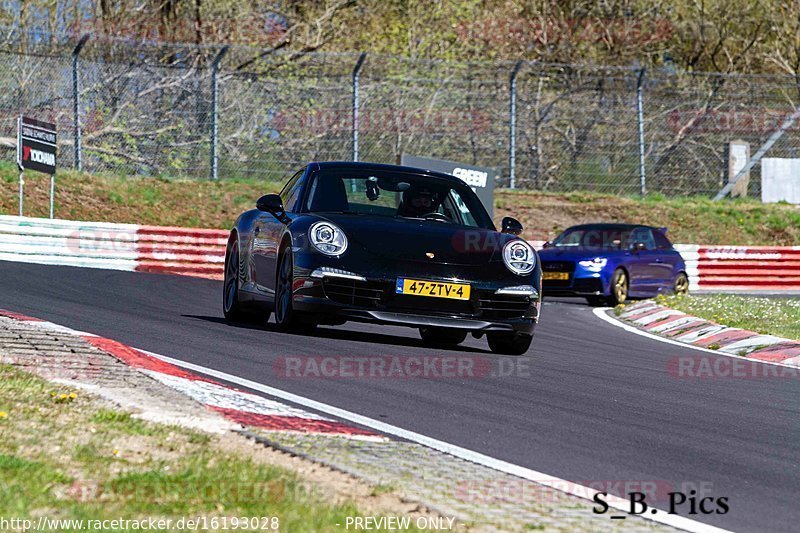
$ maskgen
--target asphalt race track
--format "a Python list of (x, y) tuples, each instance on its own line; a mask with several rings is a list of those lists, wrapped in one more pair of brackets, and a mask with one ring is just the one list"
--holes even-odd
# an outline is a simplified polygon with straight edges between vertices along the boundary
[[(442, 350), (423, 348), (415, 330), (354, 324), (320, 329), (312, 338), (278, 333), (268, 327), (227, 326), (221, 318), (221, 282), (173, 276), (0, 262), (0, 306), (166, 355), (270, 385), (529, 468), (583, 484), (649, 480), (675, 487), (705, 487), (713, 497), (728, 497), (729, 513), (688, 517), (736, 531), (791, 531), (800, 523), (800, 398), (798, 378), (720, 379), (680, 379), (667, 372), (668, 361), (677, 356), (697, 356), (703, 353), (638, 336), (599, 320), (581, 300), (547, 301), (528, 361), (529, 375), (472, 379), (288, 379), (277, 375), (272, 366), (278, 357), (301, 355), (373, 356), (378, 355), (442, 355)], [(446, 352), (493, 358), (484, 340), (469, 339), (459, 350)]]

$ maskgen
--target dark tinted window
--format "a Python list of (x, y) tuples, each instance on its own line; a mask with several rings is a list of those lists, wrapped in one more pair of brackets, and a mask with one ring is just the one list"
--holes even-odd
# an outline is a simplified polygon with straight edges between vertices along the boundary
[(423, 219), (466, 226), (494, 229), (492, 222), (475, 193), (463, 182), (406, 172), (363, 168), (334, 168), (320, 170), (310, 180), (305, 209), (311, 212), (332, 212), (378, 216)]
[(302, 189), (303, 180), (301, 178), (304, 173), (304, 169), (295, 174), (286, 184), (280, 194), (284, 207), (287, 212), (294, 212), (296, 204), (299, 198), (300, 193)]
[(643, 243), (646, 250), (656, 250), (656, 243), (654, 238), (653, 233), (649, 228), (637, 228), (633, 232), (632, 237), (633, 243)]
[(559, 248), (576, 248), (598, 250), (615, 250), (626, 249), (630, 246), (631, 238), (631, 231), (629, 228), (609, 226), (589, 226), (587, 227), (576, 227), (566, 230), (552, 241), (553, 246)]
[(653, 234), (657, 248), (661, 250), (667, 250), (672, 249), (672, 243), (668, 239), (662, 232), (657, 230), (653, 230)]

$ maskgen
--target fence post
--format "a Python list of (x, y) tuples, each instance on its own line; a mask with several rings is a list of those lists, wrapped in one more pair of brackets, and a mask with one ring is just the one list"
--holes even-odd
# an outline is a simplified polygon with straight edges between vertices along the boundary
[(642, 67), (639, 71), (637, 81), (637, 111), (638, 133), (639, 162), (640, 191), (642, 196), (646, 195), (647, 188), (646, 187), (645, 150), (644, 125), (643, 94), (643, 88), (646, 69)]
[(24, 185), (24, 177), (23, 156), (21, 152), (21, 148), (22, 144), (21, 140), (22, 122), (22, 115), (20, 114), (17, 119), (17, 163), (19, 171), (19, 192), (18, 196), (19, 212), (19, 216), (23, 217), (23, 207)]
[(80, 117), (80, 111), (79, 106), (80, 100), (78, 70), (79, 55), (89, 38), (89, 34), (85, 34), (81, 38), (73, 50), (72, 77), (73, 87), (73, 133), (74, 155), (74, 168), (78, 171), (82, 171), (82, 147)]
[(359, 161), (359, 149), (358, 145), (359, 137), (359, 80), (360, 72), (366, 57), (366, 52), (362, 52), (359, 57), (352, 73), (352, 157), (354, 162)]
[(211, 83), (211, 107), (210, 148), (210, 180), (218, 180), (218, 76), (219, 66), (222, 60), (229, 49), (229, 46), (225, 45), (219, 51), (212, 62)]
[(766, 153), (783, 135), (794, 123), (800, 116), (800, 106), (798, 106), (791, 115), (788, 116), (778, 129), (776, 129), (763, 145), (759, 149), (743, 168), (721, 189), (713, 199), (714, 201), (718, 201), (725, 197), (733, 188), (739, 180), (753, 168), (763, 157)]
[(510, 93), (509, 116), (509, 187), (514, 190), (515, 186), (516, 144), (516, 97), (517, 93), (516, 86), (516, 82), (517, 76), (523, 64), (523, 61), (518, 61), (511, 72), (509, 86)]

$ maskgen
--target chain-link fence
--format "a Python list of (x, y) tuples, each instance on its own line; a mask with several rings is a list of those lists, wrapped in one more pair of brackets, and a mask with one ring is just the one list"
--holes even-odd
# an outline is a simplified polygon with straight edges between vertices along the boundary
[[(78, 53), (76, 37), (38, 37), (10, 32), (0, 46), (0, 150), (5, 160), (14, 159), (16, 116), (23, 113), (59, 124), (59, 164), (92, 172), (198, 178), (259, 178), (280, 180), (311, 160), (357, 160), (396, 163), (404, 153), (496, 168), (497, 186), (552, 191), (588, 190), (624, 194), (659, 192), (667, 195), (716, 194), (731, 176), (727, 147), (732, 140), (749, 143), (751, 156), (775, 133), (800, 104), (800, 81), (792, 77), (731, 75), (519, 62), (456, 63), (352, 53), (297, 53), (260, 50), (242, 46), (220, 47), (89, 40)], [(800, 129), (796, 123), (777, 136), (766, 157), (799, 157)], [(760, 164), (751, 169), (750, 194), (760, 193)]]

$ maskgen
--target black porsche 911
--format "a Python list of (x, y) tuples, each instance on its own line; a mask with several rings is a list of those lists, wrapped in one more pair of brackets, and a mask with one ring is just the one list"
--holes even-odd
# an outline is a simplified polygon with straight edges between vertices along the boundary
[(451, 175), (408, 167), (364, 163), (330, 162), (309, 164), (293, 175), (279, 194), (269, 194), (258, 199), (256, 208), (241, 214), (231, 232), (226, 251), (223, 302), (224, 314), (227, 320), (266, 322), (273, 311), (279, 331), (309, 332), (318, 324), (337, 325), (350, 320), (418, 328), (425, 345), (457, 345), (470, 333), (477, 338), (485, 334), (492, 352), (521, 355), (529, 349), (540, 310), (541, 271), (535, 250), (519, 236), (523, 227), (514, 218), (504, 217), (500, 233), (471, 187)]

